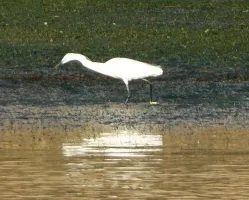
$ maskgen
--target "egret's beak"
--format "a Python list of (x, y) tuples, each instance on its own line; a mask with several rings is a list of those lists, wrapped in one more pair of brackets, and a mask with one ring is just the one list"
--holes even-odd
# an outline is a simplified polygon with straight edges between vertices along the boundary
[(60, 61), (54, 68), (55, 69), (57, 69), (62, 65)]

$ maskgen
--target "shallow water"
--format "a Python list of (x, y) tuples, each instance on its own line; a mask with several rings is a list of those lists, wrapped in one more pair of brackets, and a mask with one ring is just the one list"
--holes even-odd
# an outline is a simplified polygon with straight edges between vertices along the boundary
[(80, 139), (74, 142), (62, 141), (59, 148), (37, 150), (1, 148), (0, 157), (0, 199), (126, 199), (249, 199), (248, 189), (249, 185), (249, 156), (247, 132), (222, 133), (213, 129), (212, 132), (188, 135), (176, 134), (144, 134), (134, 131), (120, 131), (116, 133), (102, 133), (99, 137)]

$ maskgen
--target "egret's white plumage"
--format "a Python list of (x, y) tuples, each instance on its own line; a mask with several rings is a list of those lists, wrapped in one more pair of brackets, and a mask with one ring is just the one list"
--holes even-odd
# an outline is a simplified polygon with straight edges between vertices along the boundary
[(70, 53), (69, 53), (65, 55), (61, 61), (56, 67), (71, 61), (76, 61), (80, 62), (83, 66), (91, 70), (114, 78), (121, 79), (123, 80), (126, 86), (128, 94), (128, 96), (125, 102), (126, 103), (127, 103), (130, 97), (128, 82), (132, 80), (138, 79), (142, 79), (150, 83), (150, 101), (153, 105), (152, 98), (152, 86), (150, 82), (146, 79), (144, 78), (150, 77), (154, 77), (159, 76), (163, 74), (163, 71), (160, 66), (156, 66), (146, 63), (131, 59), (125, 58), (113, 58), (104, 63), (94, 62), (85, 56), (80, 54)]

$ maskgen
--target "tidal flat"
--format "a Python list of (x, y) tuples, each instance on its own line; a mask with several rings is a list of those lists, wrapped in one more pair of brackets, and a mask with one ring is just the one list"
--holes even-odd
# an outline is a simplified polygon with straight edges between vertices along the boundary
[[(51, 1), (13, 0), (0, 2), (0, 13), (0, 199), (9, 199), (135, 199), (248, 199), (249, 171), (248, 149), (249, 117), (249, 4), (247, 0), (205, 0), (201, 1), (185, 0), (176, 1), (170, 0), (145, 0), (141, 1), (131, 0), (99, 0)], [(70, 63), (57, 70), (53, 68), (67, 52), (82, 53), (94, 61), (104, 62), (113, 57), (126, 57), (162, 66), (164, 72), (162, 76), (150, 79), (153, 85), (153, 98), (159, 105), (149, 105), (149, 85), (142, 81), (131, 81), (130, 85), (131, 95), (130, 102), (125, 106), (126, 88), (122, 81), (109, 78), (89, 71), (81, 67), (76, 63)]]
[[(212, 127), (219, 126), (245, 129), (248, 125), (247, 113), (248, 109), (248, 81), (249, 51), (248, 30), (249, 6), (248, 1), (202, 1), (197, 4), (195, 1), (129, 1), (108, 1), (104, 2), (99, 0), (87, 1), (15, 1), (1, 3), (0, 55), (0, 84), (1, 126), (0, 131), (15, 131), (24, 128), (34, 130), (41, 128), (45, 129), (72, 130), (91, 124), (96, 127), (104, 125), (111, 128), (120, 126), (133, 127), (159, 127), (164, 130), (180, 126)], [(75, 52), (84, 54), (94, 61), (103, 62), (113, 57), (127, 57), (163, 66), (164, 75), (151, 80), (154, 86), (154, 99), (159, 102), (160, 106), (151, 106), (147, 105), (149, 93), (147, 84), (136, 81), (130, 83), (132, 97), (129, 106), (123, 104), (126, 92), (122, 82), (87, 71), (75, 63), (69, 64), (57, 71), (53, 68), (66, 52)]]

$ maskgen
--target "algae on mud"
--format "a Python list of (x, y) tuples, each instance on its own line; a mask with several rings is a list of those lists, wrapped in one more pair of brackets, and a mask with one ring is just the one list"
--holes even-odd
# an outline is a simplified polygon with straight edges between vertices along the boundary
[[(113, 57), (127, 57), (152, 63), (160, 64), (165, 67), (207, 70), (237, 68), (249, 68), (249, 41), (248, 37), (249, 33), (248, 23), (249, 15), (249, 4), (247, 0), (217, 1), (194, 1), (190, 0), (184, 1), (159, 0), (153, 1), (146, 0), (142, 2), (121, 0), (117, 1), (86, 0), (66, 1), (25, 1), (15, 0), (10, 2), (2, 2), (0, 9), (1, 28), (0, 33), (1, 42), (0, 55), (0, 69), (10, 69), (51, 68), (66, 52), (75, 52), (82, 53), (97, 61), (105, 61)], [(244, 80), (243, 75), (239, 78)]]

